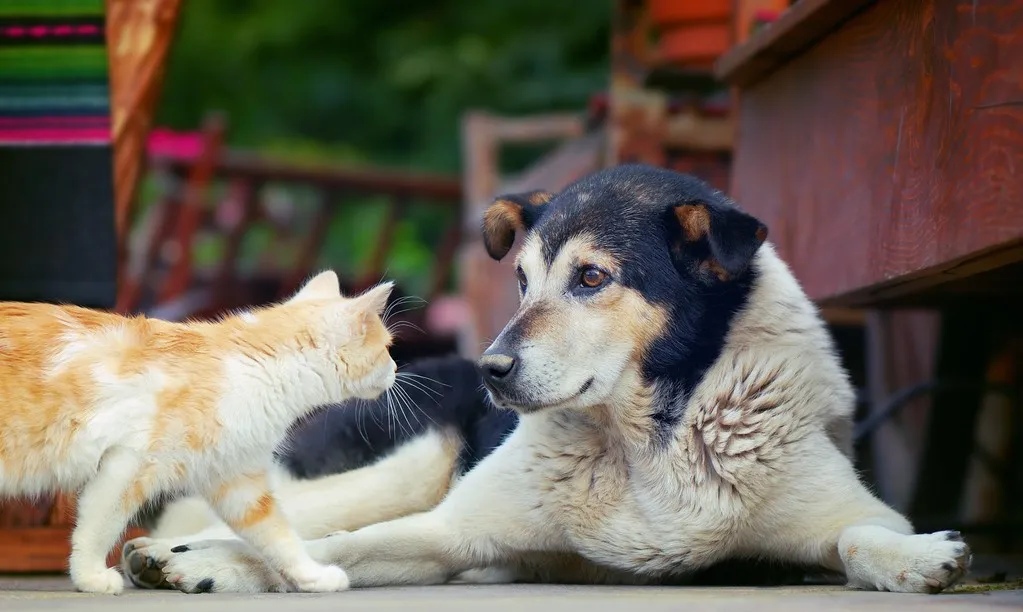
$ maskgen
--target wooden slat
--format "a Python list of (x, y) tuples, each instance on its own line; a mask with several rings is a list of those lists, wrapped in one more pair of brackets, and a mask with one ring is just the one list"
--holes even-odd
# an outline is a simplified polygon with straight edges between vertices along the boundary
[[(311, 185), (326, 189), (339, 189), (351, 193), (365, 193), (420, 198), (443, 205), (459, 200), (462, 195), (461, 183), (457, 177), (385, 170), (374, 168), (340, 168), (335, 165), (310, 164), (287, 162), (253, 154), (228, 151), (216, 162), (215, 171), (217, 176), (225, 178), (252, 177), (268, 182), (299, 183)], [(187, 173), (195, 162), (192, 158), (161, 154), (153, 156), (152, 162), (165, 165), (170, 169), (180, 174)]]
[[(66, 571), (70, 550), (71, 526), (42, 526), (0, 530), (0, 573), (56, 573)], [(107, 563), (111, 568), (119, 562), (121, 548), (119, 544), (108, 556)], [(121, 542), (147, 534), (143, 529), (131, 528)]]
[(737, 86), (748, 86), (765, 77), (772, 71), (825, 36), (851, 17), (876, 0), (799, 0), (788, 9), (773, 23), (765, 25), (763, 29), (720, 57), (715, 65), (715, 76), (721, 80)]
[(1023, 164), (1023, 4), (1006, 0), (980, 3), (931, 0), (879, 1), (754, 87), (743, 90), (732, 189), (736, 200), (767, 223), (770, 237), (811, 296), (830, 305), (864, 306), (1023, 260), (1023, 179), (1016, 170)]
[(177, 249), (177, 259), (171, 263), (167, 280), (160, 289), (159, 296), (160, 301), (169, 301), (180, 297), (188, 288), (192, 272), (192, 242), (203, 218), (208, 213), (207, 190), (213, 180), (223, 141), (225, 125), (222, 118), (212, 114), (206, 121), (203, 129), (204, 137), (203, 149), (198, 160), (190, 169), (179, 212), (175, 232), (175, 238)]
[(401, 200), (389, 202), (382, 225), (373, 246), (372, 251), (364, 269), (359, 278), (357, 291), (362, 291), (383, 280), (384, 267), (389, 256), (398, 224), (407, 209), (407, 203)]
[(312, 275), (320, 253), (328, 235), (330, 225), (337, 203), (343, 199), (344, 193), (336, 191), (329, 191), (322, 195), (323, 200), (319, 204), (311, 224), (311, 232), (302, 242), (296, 264), (290, 274), (285, 278), (281, 288), (281, 296), (289, 295), (297, 291), (306, 280)]

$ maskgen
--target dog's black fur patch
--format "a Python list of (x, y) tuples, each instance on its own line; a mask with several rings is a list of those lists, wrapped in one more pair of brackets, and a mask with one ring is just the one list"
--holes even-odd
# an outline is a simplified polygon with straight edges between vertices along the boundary
[(393, 414), (385, 397), (370, 401), (353, 401), (327, 407), (315, 413), (294, 426), (278, 459), (294, 476), (308, 478), (338, 473), (365, 466), (379, 459), (397, 447), (433, 429), (453, 430), (463, 437), (462, 469), (468, 470), (500, 444), (517, 423), (517, 415), (511, 411), (499, 410), (489, 404), (481, 387), (481, 378), (473, 361), (456, 356), (419, 359), (398, 371), (419, 376), (414, 384), (400, 383), (414, 406), (400, 413), (396, 403), (392, 403)]
[[(668, 329), (647, 352), (641, 371), (648, 382), (657, 382), (661, 400), (653, 417), (659, 434), (666, 436), (680, 420), (685, 400), (720, 354), (733, 318), (746, 304), (758, 272), (748, 263), (766, 235), (766, 226), (739, 209), (729, 198), (695, 177), (650, 166), (624, 164), (580, 179), (523, 219), (526, 231), (540, 237), (544, 261), (550, 266), (565, 243), (575, 236), (586, 235), (596, 247), (617, 259), (622, 267), (618, 282), (639, 292), (649, 302), (665, 307), (669, 314)], [(701, 239), (688, 239), (674, 209), (687, 204), (703, 206), (709, 231)], [(724, 281), (708, 269), (706, 262), (711, 262), (728, 277)], [(513, 196), (502, 196), (502, 200), (516, 202)]]

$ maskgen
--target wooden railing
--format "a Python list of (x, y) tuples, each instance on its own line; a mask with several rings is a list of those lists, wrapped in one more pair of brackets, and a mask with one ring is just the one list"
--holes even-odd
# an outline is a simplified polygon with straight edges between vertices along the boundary
[[(455, 254), (460, 241), (461, 186), (457, 178), (366, 168), (342, 168), (329, 166), (288, 163), (238, 151), (225, 151), (221, 145), (225, 126), (214, 116), (204, 126), (200, 151), (183, 154), (162, 151), (151, 155), (151, 166), (169, 185), (138, 226), (124, 274), (118, 305), (119, 312), (155, 311), (170, 318), (209, 315), (252, 303), (278, 299), (292, 292), (316, 267), (334, 216), (343, 208), (365, 202), (364, 196), (383, 196), (388, 200), (384, 217), (364, 266), (352, 280), (342, 279), (348, 291), (359, 291), (383, 278), (398, 226), (412, 206), (430, 206), (447, 218), (445, 233), (435, 248), (430, 280), (422, 297), (429, 302), (443, 294), (451, 280)], [(280, 239), (291, 238), (298, 242), (297, 253), (289, 269), (279, 269), (282, 257), (275, 262), (276, 270), (265, 264), (247, 275), (240, 270), (241, 245), (246, 234), (260, 221), (273, 223)], [(284, 221), (275, 218), (264, 203), (264, 189), (270, 185), (315, 193), (318, 201), (313, 212)], [(193, 255), (198, 234), (205, 229), (223, 237), (222, 255), (213, 269), (200, 270), (195, 264)], [(245, 285), (263, 281), (265, 289), (256, 300)], [(224, 186), (224, 196), (217, 202), (211, 201), (214, 185)]]

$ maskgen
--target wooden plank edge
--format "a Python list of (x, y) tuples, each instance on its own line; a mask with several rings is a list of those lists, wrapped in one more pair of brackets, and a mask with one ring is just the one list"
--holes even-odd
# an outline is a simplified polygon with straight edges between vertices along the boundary
[(814, 298), (822, 308), (844, 307), (849, 308), (869, 308), (897, 303), (902, 298), (924, 290), (938, 287), (942, 284), (966, 278), (1004, 266), (1023, 261), (1023, 239), (1018, 239), (993, 246), (980, 251), (890, 280), (837, 295)]
[(815, 43), (877, 0), (800, 0), (780, 15), (775, 22), (767, 24), (744, 43), (736, 46), (722, 55), (715, 63), (714, 76), (722, 81), (738, 87), (749, 87), (764, 78), (791, 58)]

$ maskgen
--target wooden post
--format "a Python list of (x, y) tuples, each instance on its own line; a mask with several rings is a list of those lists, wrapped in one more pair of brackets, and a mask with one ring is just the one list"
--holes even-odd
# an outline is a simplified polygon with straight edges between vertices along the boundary
[[(518, 300), (513, 268), (508, 262), (516, 256), (517, 246), (500, 262), (493, 261), (485, 251), (480, 234), (480, 224), (484, 211), (498, 193), (539, 189), (558, 190), (584, 174), (597, 170), (603, 163), (605, 151), (603, 133), (586, 134), (583, 118), (573, 115), (543, 115), (520, 118), (505, 118), (475, 112), (465, 115), (462, 124), (464, 204), (463, 209), (463, 245), (460, 256), (460, 284), (470, 317), (459, 334), (459, 349), (462, 355), (477, 357), (496, 336), (514, 313)], [(545, 140), (567, 141), (553, 153), (543, 158), (513, 181), (503, 181), (499, 171), (500, 145), (507, 142), (532, 142)]]
[(130, 213), (145, 162), (145, 145), (152, 123), (162, 85), (167, 57), (172, 43), (181, 7), (181, 0), (106, 0), (107, 46), (111, 69), (112, 126), (114, 145), (116, 215), (118, 235), (126, 235)]

